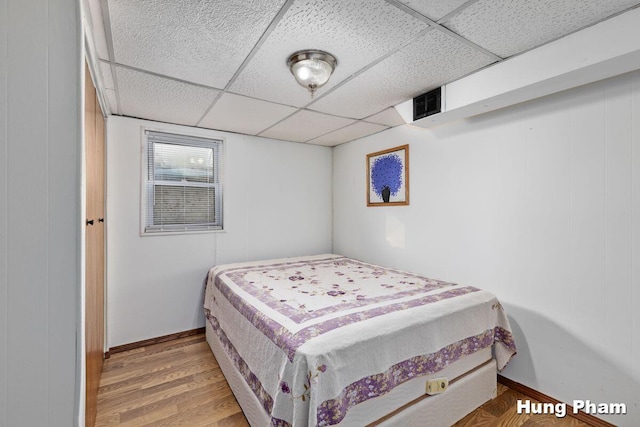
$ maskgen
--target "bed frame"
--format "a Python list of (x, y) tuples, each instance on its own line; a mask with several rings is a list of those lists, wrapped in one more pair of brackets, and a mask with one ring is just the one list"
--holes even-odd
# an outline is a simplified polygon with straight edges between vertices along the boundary
[[(397, 388), (387, 395), (366, 401), (353, 408), (339, 425), (344, 426), (379, 426), (384, 427), (401, 426), (450, 426), (455, 423), (484, 403), (496, 396), (497, 386), (497, 376), (496, 363), (490, 354), (492, 349), (488, 348), (457, 361), (435, 375), (416, 378)], [(224, 350), (210, 323), (206, 321), (206, 339), (249, 423), (253, 427), (265, 427), (270, 425), (270, 419)], [(444, 393), (431, 396), (425, 395), (410, 402), (403, 401), (403, 387), (418, 387), (425, 388), (426, 378), (448, 377), (450, 385)], [(398, 408), (388, 413), (375, 413), (382, 408)], [(385, 399), (385, 405), (380, 405), (380, 399)]]

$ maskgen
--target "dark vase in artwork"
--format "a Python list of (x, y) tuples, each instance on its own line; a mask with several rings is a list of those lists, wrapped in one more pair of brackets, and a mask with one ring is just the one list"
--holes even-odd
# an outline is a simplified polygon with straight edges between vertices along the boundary
[(384, 203), (388, 203), (390, 199), (391, 191), (389, 187), (387, 186), (386, 186), (382, 189), (381, 194), (382, 198)]

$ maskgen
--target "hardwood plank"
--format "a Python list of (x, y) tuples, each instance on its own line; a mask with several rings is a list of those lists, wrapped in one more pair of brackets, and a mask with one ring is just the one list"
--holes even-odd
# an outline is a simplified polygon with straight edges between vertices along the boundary
[(185, 364), (184, 358), (191, 356), (194, 352), (187, 352), (182, 348), (168, 350), (165, 352), (160, 352), (141, 356), (139, 354), (124, 361), (120, 361), (120, 359), (112, 359), (118, 361), (121, 367), (115, 370), (110, 368), (112, 363), (105, 363), (106, 369), (103, 370), (102, 382), (103, 386), (117, 381), (123, 377), (129, 377), (133, 376), (137, 373), (147, 373), (159, 368), (164, 364), (168, 364), (172, 366), (176, 366), (176, 359), (181, 358)]
[(516, 402), (519, 397), (517, 393), (511, 390), (507, 390), (500, 395), (500, 399), (494, 399), (487, 403), (483, 405), (484, 411), (496, 417), (500, 417), (511, 408), (516, 406)]
[(497, 396), (499, 396), (506, 391), (510, 389), (506, 386), (500, 383), (498, 383), (497, 386)]
[[(133, 390), (147, 390), (159, 385), (181, 379), (211, 369), (212, 365), (203, 364), (199, 366), (193, 366), (186, 370), (179, 366), (159, 371), (143, 374), (104, 386), (100, 386), (100, 393), (98, 399), (99, 402), (114, 395), (132, 391)], [(199, 359), (192, 359), (191, 362), (195, 365), (199, 363)]]
[(250, 427), (245, 417), (240, 411), (235, 414), (220, 420), (216, 423), (216, 427)]
[(462, 419), (455, 424), (456, 427), (488, 427), (497, 425), (496, 421), (496, 417), (479, 408)]
[(165, 405), (147, 413), (139, 414), (137, 417), (122, 421), (124, 420), (121, 419), (120, 426), (132, 426), (137, 427), (150, 424), (150, 423), (155, 421), (164, 419), (177, 413), (177, 408), (173, 405), (166, 406)]
[(151, 346), (155, 344), (166, 342), (172, 342), (180, 338), (203, 334), (205, 328), (198, 328), (192, 330), (171, 334), (163, 336), (140, 341), (123, 345), (113, 347), (109, 349), (110, 355), (131, 350), (134, 349)]
[(197, 399), (199, 390), (205, 389), (207, 399), (216, 394), (228, 396), (231, 392), (218, 365), (214, 369), (144, 389), (138, 389), (123, 393), (117, 393), (107, 397), (101, 395), (99, 399), (99, 411), (101, 416), (110, 416), (114, 414), (130, 414), (123, 419), (128, 417), (135, 418), (132, 411), (137, 410), (157, 401), (169, 402), (171, 397), (183, 396), (187, 393), (189, 399)]
[[(171, 355), (172, 359), (167, 359), (159, 358), (155, 360), (148, 360), (148, 363), (137, 364), (132, 366), (125, 365), (121, 370), (112, 370), (101, 379), (101, 388), (107, 390), (113, 386), (120, 388), (127, 385), (126, 382), (133, 384), (137, 384), (143, 387), (150, 387), (156, 382), (170, 376), (183, 376), (210, 369), (215, 366), (210, 356), (206, 353), (189, 355), (181, 351)], [(127, 381), (131, 379), (135, 381)]]
[[(120, 425), (120, 413), (111, 414), (107, 414), (103, 413), (98, 408), (97, 418), (96, 416), (95, 425), (98, 426), (103, 426), (101, 427), (107, 426)], [(100, 405), (97, 406), (100, 408)]]
[(188, 412), (183, 411), (170, 417), (148, 424), (147, 427), (171, 426), (186, 426), (190, 427), (209, 426), (215, 426), (224, 421), (230, 419), (239, 424), (226, 424), (229, 425), (238, 426), (249, 425), (236, 403), (234, 408), (234, 403), (228, 400), (215, 403), (211, 403), (194, 407)]
[(575, 418), (570, 417), (558, 418), (554, 415), (546, 414), (548, 415), (541, 415), (531, 416), (526, 422), (522, 424), (522, 427), (543, 427), (551, 425), (563, 427), (574, 427), (585, 426), (586, 424)]
[(119, 413), (137, 408), (145, 405), (150, 401), (163, 399), (183, 393), (189, 390), (188, 384), (192, 381), (192, 377), (186, 377), (174, 381), (158, 385), (149, 389), (140, 389), (132, 390), (124, 393), (120, 393), (98, 400), (102, 407), (101, 413), (108, 414)]
[[(508, 387), (523, 394), (525, 396), (538, 402), (553, 403), (559, 403), (559, 401), (545, 394), (509, 379), (501, 375), (498, 375), (498, 381)], [(582, 421), (585, 425), (589, 425), (595, 427), (615, 427), (614, 425), (589, 414), (588, 414), (581, 411), (576, 414), (572, 414), (572, 418)], [(567, 412), (573, 412), (573, 408), (569, 405), (567, 405)]]

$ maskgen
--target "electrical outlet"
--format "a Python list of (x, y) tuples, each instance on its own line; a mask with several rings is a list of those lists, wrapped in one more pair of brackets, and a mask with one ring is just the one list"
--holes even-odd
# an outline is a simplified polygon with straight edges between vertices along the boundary
[(447, 389), (448, 385), (448, 378), (436, 378), (427, 381), (426, 386), (426, 394), (433, 395), (443, 393)]

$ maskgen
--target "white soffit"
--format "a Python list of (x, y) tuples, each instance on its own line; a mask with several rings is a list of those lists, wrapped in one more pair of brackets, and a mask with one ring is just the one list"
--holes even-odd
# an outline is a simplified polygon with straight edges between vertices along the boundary
[(399, 0), (399, 2), (404, 4), (430, 19), (436, 21), (442, 18), (467, 2), (467, 0)]
[(426, 29), (428, 25), (382, 0), (298, 0), (293, 3), (264, 43), (229, 88), (233, 92), (274, 102), (301, 107), (309, 103), (311, 99), (308, 92), (297, 84), (286, 65), (288, 57), (296, 51), (304, 49), (321, 49), (333, 54), (338, 59), (338, 66), (328, 83), (317, 91), (318, 96), (374, 61), (405, 44), (422, 31)]
[(515, 0), (511, 0), (507, 7), (504, 2), (492, 0), (480, 0), (442, 24), (460, 35), (494, 53), (504, 58), (536, 47), (625, 10), (637, 4), (637, 0)]
[(217, 88), (224, 88), (262, 35), (283, 4), (285, 0), (254, 0), (250, 2), (232, 1), (199, 1), (195, 8), (192, 0), (170, 1), (144, 0), (112, 0), (108, 2), (113, 38), (114, 58), (117, 63)]
[(170, 79), (159, 77), (117, 66), (116, 71), (120, 96), (121, 113), (128, 116), (148, 119), (158, 121), (195, 126), (206, 110), (219, 92), (213, 89), (192, 85)]
[(306, 110), (300, 110), (299, 112), (291, 116), (260, 134), (260, 136), (277, 139), (299, 142), (305, 142), (343, 127), (355, 122), (355, 120), (333, 116)]
[(110, 63), (102, 61), (99, 61), (99, 65), (102, 76), (102, 80), (104, 88), (114, 90), (115, 86), (114, 82)]
[(388, 128), (389, 127), (383, 125), (361, 121), (357, 121), (357, 122), (309, 141), (308, 143), (329, 146), (334, 146), (373, 134), (379, 132)]
[(102, 79), (103, 95), (105, 96), (106, 100), (109, 105), (110, 111), (115, 114), (120, 114), (117, 104), (117, 100), (114, 81), (111, 67), (110, 63), (99, 60), (98, 62)]
[(636, 8), (615, 17), (490, 67), (445, 86), (446, 111), (412, 122), (412, 99), (400, 104), (395, 107), (406, 122), (422, 127), (431, 127), (505, 107), (621, 74), (640, 69), (640, 8)]
[(104, 94), (106, 98), (109, 105), (109, 107), (112, 113), (116, 114), (120, 114), (120, 113), (117, 107), (117, 100), (115, 91), (112, 89), (105, 89)]
[(108, 46), (106, 38), (103, 18), (102, 14), (102, 10), (100, 6), (100, 0), (88, 0), (91, 5), (89, 9), (91, 24), (91, 36), (93, 39), (95, 49), (99, 59), (109, 60)]
[(368, 122), (376, 123), (381, 124), (392, 127), (400, 125), (405, 124), (405, 122), (395, 108), (391, 107), (364, 119)]
[(479, 68), (494, 62), (494, 59), (439, 31), (432, 30), (408, 46), (346, 83), (339, 89), (327, 95), (309, 106), (310, 109), (337, 115), (348, 115), (360, 119), (380, 111), (388, 107), (459, 78)]
[(229, 93), (224, 93), (197, 126), (252, 135), (255, 135), (295, 112), (295, 108), (279, 104), (272, 103)]

